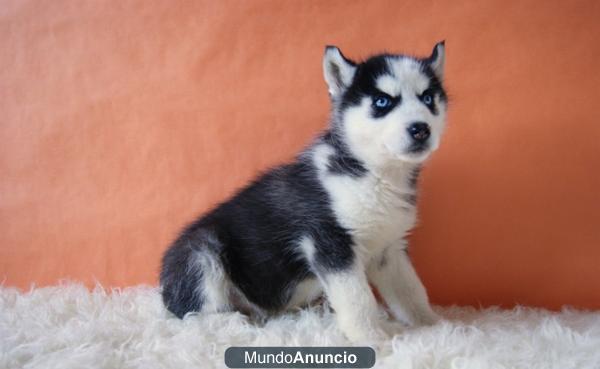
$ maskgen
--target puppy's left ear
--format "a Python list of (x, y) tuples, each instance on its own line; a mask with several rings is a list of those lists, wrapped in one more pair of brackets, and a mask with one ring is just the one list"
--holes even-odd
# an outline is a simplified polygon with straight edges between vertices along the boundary
[(328, 89), (331, 96), (334, 97), (341, 95), (351, 84), (356, 70), (356, 64), (352, 61), (344, 57), (344, 56), (338, 48), (334, 46), (326, 46), (323, 62), (323, 67), (324, 77), (328, 85)]
[(445, 58), (445, 41), (441, 41), (436, 44), (433, 49), (431, 56), (427, 60), (431, 67), (434, 72), (439, 79), (443, 79)]

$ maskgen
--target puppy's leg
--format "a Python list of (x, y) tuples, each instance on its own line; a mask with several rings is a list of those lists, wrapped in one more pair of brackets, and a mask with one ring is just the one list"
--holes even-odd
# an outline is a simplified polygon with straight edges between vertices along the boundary
[(324, 271), (318, 274), (324, 286), (325, 294), (336, 313), (336, 317), (339, 327), (350, 340), (355, 342), (360, 341), (378, 341), (386, 338), (385, 332), (380, 328), (378, 306), (373, 294), (369, 286), (364, 268), (356, 260), (352, 267), (342, 271)]
[(431, 308), (426, 291), (415, 271), (404, 248), (399, 246), (390, 246), (384, 250), (380, 256), (372, 259), (368, 268), (369, 280), (376, 286), (389, 308), (394, 318), (412, 326), (427, 325), (433, 324), (440, 319)]

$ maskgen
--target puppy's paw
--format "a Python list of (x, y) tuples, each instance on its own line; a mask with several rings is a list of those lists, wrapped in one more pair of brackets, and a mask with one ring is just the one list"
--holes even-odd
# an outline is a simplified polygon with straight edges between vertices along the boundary
[(383, 342), (389, 339), (390, 335), (378, 324), (355, 324), (351, 325), (349, 324), (345, 324), (340, 327), (345, 336), (352, 342), (356, 344), (365, 344), (370, 345), (375, 344), (379, 342)]
[(402, 322), (395, 320), (387, 320), (382, 326), (386, 333), (388, 337), (392, 338), (393, 337), (397, 335), (401, 334), (406, 331), (407, 327), (407, 325), (403, 322)]
[(426, 312), (422, 312), (416, 316), (415, 321), (413, 325), (416, 327), (423, 326), (429, 326), (437, 324), (438, 322), (442, 320), (442, 317), (432, 311), (428, 311)]

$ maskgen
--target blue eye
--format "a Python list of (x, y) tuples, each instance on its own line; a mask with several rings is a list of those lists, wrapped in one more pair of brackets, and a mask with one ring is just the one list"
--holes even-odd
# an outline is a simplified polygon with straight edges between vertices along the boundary
[(391, 99), (385, 96), (379, 96), (374, 100), (373, 104), (376, 108), (380, 109), (384, 109), (389, 107), (392, 104)]
[(425, 105), (432, 105), (433, 103), (433, 96), (429, 93), (424, 93), (422, 96), (422, 100)]

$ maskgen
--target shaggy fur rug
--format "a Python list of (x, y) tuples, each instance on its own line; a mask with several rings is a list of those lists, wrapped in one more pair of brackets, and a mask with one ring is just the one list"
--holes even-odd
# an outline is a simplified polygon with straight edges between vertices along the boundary
[[(90, 292), (84, 286), (68, 284), (62, 286), (34, 289), (26, 293), (0, 286), (0, 368), (190, 368), (199, 369), (224, 367), (223, 354), (228, 346), (343, 346), (349, 344), (334, 324), (334, 316), (325, 305), (279, 316), (258, 327), (236, 312), (203, 316), (189, 316), (183, 321), (171, 317), (164, 309), (156, 288), (140, 287), (108, 291), (98, 288)], [(390, 327), (398, 331), (394, 338), (377, 346), (377, 368), (600, 368), (600, 312), (585, 312), (566, 309), (559, 313), (521, 307), (510, 310), (448, 307), (436, 309), (446, 319), (435, 326), (404, 330), (390, 322)]]

